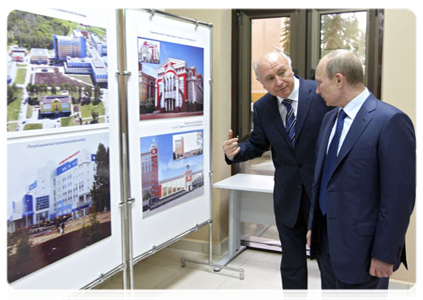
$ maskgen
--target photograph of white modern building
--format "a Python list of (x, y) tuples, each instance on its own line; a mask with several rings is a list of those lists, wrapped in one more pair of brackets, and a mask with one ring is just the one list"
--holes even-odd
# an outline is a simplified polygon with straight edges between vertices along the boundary
[(17, 199), (13, 199), (10, 204), (11, 208), (9, 215), (8, 223), (9, 231), (13, 231), (22, 226), (28, 227), (66, 215), (76, 218), (87, 215), (91, 203), (90, 190), (93, 184), (96, 169), (95, 154), (84, 148), (64, 158), (59, 162), (48, 161), (42, 166), (36, 170), (36, 175), (32, 183), (28, 185), (26, 190), (21, 191), (22, 197)]
[[(7, 186), (8, 264), (12, 266), (8, 271), (8, 281), (12, 282), (43, 267), (67, 256), (111, 235), (110, 187), (108, 133), (102, 133), (93, 135), (69, 138), (51, 139), (28, 142), (11, 143), (8, 145)], [(26, 263), (22, 264), (24, 258)]]

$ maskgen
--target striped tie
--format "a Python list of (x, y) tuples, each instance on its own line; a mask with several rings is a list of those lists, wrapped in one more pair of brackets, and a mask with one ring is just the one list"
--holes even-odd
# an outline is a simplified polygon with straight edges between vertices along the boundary
[(285, 99), (281, 102), (286, 108), (287, 112), (286, 119), (285, 125), (286, 123), (286, 129), (289, 137), (293, 146), (295, 147), (295, 128), (296, 120), (295, 116), (294, 111), (291, 104), (292, 104), (293, 100), (289, 99)]

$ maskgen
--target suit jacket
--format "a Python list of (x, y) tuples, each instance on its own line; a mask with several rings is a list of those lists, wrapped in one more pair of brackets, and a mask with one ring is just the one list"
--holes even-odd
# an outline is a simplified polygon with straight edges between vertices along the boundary
[[(362, 283), (370, 279), (369, 270), (372, 257), (394, 265), (395, 271), (402, 260), (406, 266), (404, 245), (406, 232), (415, 201), (416, 171), (415, 137), (413, 125), (408, 116), (398, 109), (378, 100), (372, 93), (363, 104), (352, 124), (339, 152), (335, 168), (329, 180), (327, 188), (327, 229), (332, 266), (336, 277), (343, 282), (354, 284)], [(313, 185), (309, 223), (309, 227), (312, 231), (311, 256), (315, 255), (318, 248), (317, 240), (320, 214), (319, 199), (320, 180), (329, 137), (337, 115), (337, 108), (327, 114), (323, 120), (316, 148), (316, 165)]]
[[(275, 167), (274, 208), (276, 218), (286, 226), (293, 227), (296, 222), (300, 206), (302, 190), (305, 190), (310, 200), (311, 189), (315, 158), (314, 150), (321, 122), (325, 114), (329, 109), (323, 99), (315, 93), (317, 86), (317, 82), (299, 78), (300, 83), (299, 90), (299, 97), (296, 128), (296, 147), (292, 146), (281, 118), (278, 107), (279, 103), (276, 97), (268, 93), (255, 103), (253, 116), (254, 128), (247, 141), (239, 144), (241, 151), (233, 158), (235, 163), (244, 161), (258, 157), (271, 148), (272, 158)], [(229, 165), (233, 162), (225, 158)]]

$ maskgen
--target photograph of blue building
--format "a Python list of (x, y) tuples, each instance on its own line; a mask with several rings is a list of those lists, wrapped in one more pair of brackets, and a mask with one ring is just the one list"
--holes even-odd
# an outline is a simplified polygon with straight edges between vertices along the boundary
[[(27, 142), (8, 144), (8, 166), (7, 170), (8, 184), (7, 207), (8, 251), (8, 278), (11, 282), (35, 271), (103, 239), (111, 235), (109, 159), (108, 133), (102, 133), (88, 137), (52, 139), (41, 142)], [(22, 264), (23, 259), (28, 263)]]
[[(7, 63), (8, 105), (7, 128), (9, 132), (40, 129), (56, 128), (103, 123), (108, 123), (109, 119), (108, 108), (108, 57), (107, 30), (103, 28), (45, 16), (22, 11), (14, 10), (8, 15), (7, 50)], [(44, 102), (51, 97), (59, 99), (53, 104)], [(61, 96), (69, 97), (68, 105), (62, 101)], [(52, 105), (59, 109), (51, 110)], [(63, 106), (68, 106), (64, 112)]]

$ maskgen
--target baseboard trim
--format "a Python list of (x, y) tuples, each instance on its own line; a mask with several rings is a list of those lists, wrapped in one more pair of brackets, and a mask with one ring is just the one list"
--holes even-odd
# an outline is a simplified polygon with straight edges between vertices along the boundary
[[(207, 241), (198, 240), (186, 238), (185, 238), (176, 242), (169, 246), (169, 248), (171, 248), (183, 250), (196, 252), (203, 253), (209, 253), (209, 242)], [(228, 251), (228, 238), (225, 238), (224, 240), (219, 243), (215, 242), (213, 242), (213, 255), (218, 255), (218, 256), (222, 255), (226, 252)]]

